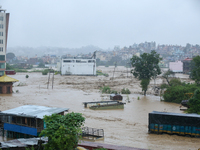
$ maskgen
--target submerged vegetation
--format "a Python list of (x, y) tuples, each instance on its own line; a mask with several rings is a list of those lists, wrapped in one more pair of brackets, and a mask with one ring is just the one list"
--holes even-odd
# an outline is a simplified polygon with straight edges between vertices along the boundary
[(106, 73), (103, 73), (101, 70), (97, 70), (96, 73), (97, 76), (101, 76), (100, 75), (107, 77), (110, 76)]
[[(108, 86), (105, 86), (100, 88), (101, 93), (112, 94), (119, 94), (120, 92), (119, 92), (115, 90), (110, 90), (112, 89)], [(130, 94), (131, 93), (129, 89), (127, 88), (123, 88), (121, 91), (121, 95), (122, 94)]]
[(183, 82), (181, 83), (183, 84), (177, 85), (169, 86), (165, 92), (163, 96), (164, 100), (164, 101), (168, 102), (181, 103), (182, 100), (186, 100), (189, 99), (187, 94), (185, 93), (194, 93), (195, 90), (200, 89), (200, 87), (195, 84), (187, 84)]
[(125, 89), (124, 87), (121, 91), (121, 94), (131, 94), (130, 90), (127, 88)]
[[(196, 82), (194, 83), (190, 83), (180, 82), (182, 81), (178, 78), (174, 78), (174, 75), (172, 71), (168, 70), (165, 74), (164, 72), (163, 76), (166, 80), (168, 84), (163, 84), (161, 85), (161, 89), (163, 89), (165, 88), (166, 90), (163, 96), (164, 100), (164, 101), (168, 102), (181, 103), (182, 100), (188, 100), (189, 98), (189, 106), (188, 112), (193, 113), (199, 113), (200, 111), (200, 98), (199, 94), (200, 88), (200, 79), (198, 75), (199, 73), (200, 75), (200, 65), (199, 67), (200, 61), (200, 56), (195, 56), (197, 57), (194, 57), (192, 62), (191, 63), (191, 73), (192, 71), (191, 78)], [(194, 96), (192, 98), (188, 96), (192, 94), (194, 94)], [(169, 79), (170, 76), (173, 77), (173, 78)]]
[(189, 101), (188, 106), (189, 104), (189, 107), (187, 111), (189, 113), (196, 113), (200, 114), (200, 91), (198, 88), (196, 91), (195, 89), (194, 95)]

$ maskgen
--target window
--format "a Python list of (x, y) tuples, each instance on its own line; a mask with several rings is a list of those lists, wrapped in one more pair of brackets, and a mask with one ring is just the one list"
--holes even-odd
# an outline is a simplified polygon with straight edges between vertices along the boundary
[(0, 32), (0, 36), (3, 36), (3, 32)]
[(0, 21), (3, 21), (3, 16), (0, 16)]
[(0, 61), (5, 61), (5, 55), (0, 55)]
[(87, 63), (87, 61), (76, 60), (76, 63)]
[(3, 44), (3, 40), (0, 40), (0, 44)]
[(95, 64), (95, 60), (88, 60), (88, 63), (93, 63), (94, 62)]
[(3, 76), (4, 75), (4, 71), (0, 71), (0, 76)]
[(0, 47), (0, 52), (3, 52), (3, 47)]
[(0, 24), (0, 28), (3, 29), (3, 24)]
[(63, 60), (63, 62), (68, 62), (69, 63), (73, 61), (71, 60)]
[(4, 70), (5, 66), (5, 63), (0, 63), (0, 68), (2, 69), (3, 68)]

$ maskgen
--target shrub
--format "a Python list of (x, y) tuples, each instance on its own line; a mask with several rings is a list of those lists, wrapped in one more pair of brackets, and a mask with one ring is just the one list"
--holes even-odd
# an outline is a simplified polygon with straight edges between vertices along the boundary
[(30, 77), (28, 76), (30, 75), (26, 75), (26, 78)]
[(107, 93), (108, 95), (111, 91), (111, 90), (109, 86), (103, 86), (105, 87), (101, 87), (100, 89), (102, 93)]
[(46, 69), (42, 71), (42, 75), (47, 75), (49, 71), (49, 69)]
[(196, 91), (195, 89), (194, 95), (189, 101), (188, 106), (189, 104), (189, 107), (187, 111), (187, 112), (192, 113), (200, 113), (200, 91), (198, 88)]
[(172, 86), (182, 85), (182, 83), (180, 79), (178, 78), (172, 78), (169, 83), (170, 83), (171, 87)]
[(97, 77), (98, 75), (102, 75), (108, 77), (109, 75), (105, 73), (104, 74), (101, 70), (97, 70), (96, 73)]
[(60, 74), (60, 73), (61, 72), (57, 71), (56, 70), (55, 75)]
[(168, 88), (170, 86), (168, 84), (164, 83), (162, 84), (161, 84), (160, 88), (163, 89)]
[(125, 89), (124, 87), (121, 91), (122, 94), (131, 94), (130, 90), (127, 88)]
[(181, 103), (181, 101), (187, 99), (188, 97), (184, 94), (187, 93), (195, 93), (193, 92), (197, 89), (200, 89), (200, 87), (195, 84), (187, 84), (183, 85), (179, 85), (173, 86), (168, 87), (163, 96), (164, 100), (164, 101), (169, 102)]
[(118, 94), (118, 92), (114, 90), (113, 90), (109, 93), (112, 94)]

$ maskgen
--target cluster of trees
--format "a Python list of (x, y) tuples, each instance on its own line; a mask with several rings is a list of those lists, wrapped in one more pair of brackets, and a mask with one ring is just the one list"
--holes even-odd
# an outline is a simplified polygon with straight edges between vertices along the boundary
[[(194, 80), (196, 82), (192, 84), (190, 83), (181, 82), (180, 78), (175, 78), (173, 72), (169, 70), (162, 75), (162, 76), (165, 80), (166, 78), (167, 84), (162, 84), (160, 88), (165, 89), (165, 93), (163, 95), (164, 101), (169, 102), (181, 103), (182, 100), (190, 99), (189, 102), (189, 107), (188, 112), (193, 113), (200, 113), (200, 56), (195, 56), (197, 57), (194, 57), (191, 63), (191, 71), (190, 78)], [(146, 92), (151, 79), (156, 79), (157, 75), (161, 74), (161, 71), (158, 65), (159, 61), (163, 59), (153, 50), (151, 53), (144, 53), (139, 57), (134, 55), (131, 59), (131, 65), (135, 68), (131, 70), (131, 72), (135, 78), (139, 79), (141, 81), (140, 84), (142, 88), (142, 91), (144, 91), (144, 95), (146, 95)], [(193, 97), (188, 97), (188, 93), (195, 93)]]
[(44, 119), (46, 126), (46, 128), (41, 132), (40, 136), (48, 137), (48, 143), (39, 148), (42, 150), (72, 150), (76, 148), (78, 144), (78, 141), (81, 137), (82, 129), (81, 131), (81, 126), (83, 126), (85, 119), (82, 115), (81, 113), (76, 113), (72, 112), (65, 115), (62, 115), (54, 114), (50, 116), (45, 116)]

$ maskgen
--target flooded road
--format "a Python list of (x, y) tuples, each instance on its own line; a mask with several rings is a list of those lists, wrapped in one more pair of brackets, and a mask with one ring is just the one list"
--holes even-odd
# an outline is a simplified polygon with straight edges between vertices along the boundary
[[(108, 68), (102, 67), (101, 70), (111, 76), (107, 77), (98, 77), (76, 76), (65, 76), (55, 75), (55, 80), (52, 90), (52, 82), (49, 86), (49, 90), (47, 87), (48, 76), (44, 76), (40, 73), (19, 73), (9, 77), (12, 77), (19, 80), (19, 82), (15, 83), (13, 89), (14, 93), (10, 95), (0, 95), (0, 109), (1, 111), (17, 107), (23, 105), (38, 105), (70, 108), (69, 112), (78, 112), (83, 114), (86, 119), (85, 126), (95, 128), (104, 129), (105, 139), (95, 142), (102, 142), (110, 144), (122, 145), (134, 147), (159, 150), (162, 149), (180, 150), (185, 149), (195, 150), (200, 148), (200, 138), (193, 138), (181, 136), (164, 134), (160, 135), (154, 134), (148, 134), (148, 113), (155, 111), (161, 111), (183, 113), (179, 109), (180, 104), (161, 102), (159, 96), (149, 95), (145, 97), (139, 94), (134, 94), (141, 91), (138, 81), (133, 78), (127, 77), (126, 69), (123, 70), (119, 68), (115, 73), (115, 79), (111, 81), (110, 77), (113, 75), (112, 68)], [(109, 100), (109, 95), (99, 93), (99, 87), (103, 85), (109, 85), (112, 89), (120, 91), (123, 88), (129, 88), (132, 93), (135, 93), (129, 95), (130, 103), (126, 103), (123, 110), (91, 110), (87, 108), (84, 108), (82, 102)], [(123, 95), (123, 102), (126, 102), (127, 95)], [(162, 83), (162, 79), (158, 78), (156, 83)], [(28, 79), (25, 78), (26, 74), (30, 75)], [(18, 89), (19, 93), (15, 93)], [(151, 94), (151, 87), (149, 91)], [(17, 86), (21, 84), (22, 86)]]

